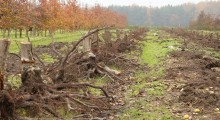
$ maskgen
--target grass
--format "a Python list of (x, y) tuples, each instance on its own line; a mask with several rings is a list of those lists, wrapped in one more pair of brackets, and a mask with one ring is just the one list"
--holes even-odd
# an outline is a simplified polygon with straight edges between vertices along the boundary
[(48, 63), (52, 63), (56, 62), (56, 59), (55, 59), (50, 55), (46, 53), (44, 53), (39, 56), (43, 62)]
[(180, 44), (177, 41), (171, 38), (167, 40), (158, 40), (158, 36), (152, 36), (153, 32), (149, 32), (151, 33), (147, 33), (150, 35), (146, 37), (147, 41), (144, 44), (145, 48), (144, 46), (143, 51), (141, 58), (143, 63), (147, 63), (150, 67), (155, 65), (160, 64), (164, 61), (162, 60), (165, 59), (168, 53), (174, 49), (167, 48), (170, 46), (173, 46), (174, 48), (178, 46)]
[(14, 89), (18, 89), (21, 85), (22, 84), (21, 81), (21, 76), (17, 75), (11, 75), (7, 77), (7, 79), (13, 90)]
[[(62, 34), (58, 34), (58, 33), (54, 35), (55, 42), (72, 42), (78, 40), (82, 35), (82, 34), (86, 32), (87, 31), (77, 31), (75, 32), (66, 32)], [(11, 39), (11, 44), (9, 50), (10, 52), (17, 53), (19, 52), (19, 45), (20, 47), (19, 43), (23, 41), (27, 41), (28, 40), (23, 34), (23, 37), (21, 38), (15, 38), (13, 32), (11, 35), (10, 41)], [(37, 36), (35, 37), (30, 37), (30, 41), (31, 40), (34, 47), (36, 47), (40, 45), (49, 45), (52, 41), (51, 37), (47, 36), (48, 37)], [(0, 39), (2, 38), (2, 34), (0, 31)], [(18, 45), (16, 43), (17, 41)]]
[[(128, 106), (126, 106), (125, 110), (120, 114), (118, 119), (121, 120), (127, 119), (132, 120), (175, 120), (176, 118), (171, 114), (169, 109), (159, 100), (157, 99), (162, 99), (165, 94), (166, 96), (166, 91), (167, 87), (163, 81), (162, 78), (165, 74), (165, 68), (163, 67), (164, 61), (167, 57), (169, 53), (170, 52), (176, 49), (180, 44), (175, 40), (170, 38), (165, 40), (158, 39), (158, 36), (152, 36), (154, 32), (161, 34), (160, 31), (150, 31), (145, 39), (147, 40), (144, 43), (142, 57), (141, 55), (142, 60), (141, 63), (146, 64), (150, 67), (148, 71), (137, 71), (135, 75), (135, 83), (129, 86), (128, 90), (126, 93), (125, 99)], [(147, 95), (141, 96), (139, 96), (141, 91), (143, 91)], [(174, 48), (175, 49), (170, 49), (169, 46), (173, 46)]]
[[(57, 108), (58, 109), (58, 113), (66, 120), (72, 120), (73, 116), (74, 118), (75, 113), (72, 111), (67, 112), (66, 110), (66, 106), (59, 106), (61, 107)], [(55, 119), (54, 117), (53, 119)]]
[[(141, 100), (143, 101), (137, 102), (135, 104), (136, 106), (131, 108), (127, 110), (126, 109), (126, 114), (125, 114), (122, 116), (121, 116), (120, 120), (126, 120), (124, 119), (129, 120), (173, 120), (173, 118), (170, 114), (168, 109), (163, 106), (159, 106), (155, 107), (154, 105), (150, 105), (147, 101)], [(163, 114), (158, 114), (158, 112), (160, 112)], [(145, 108), (151, 108), (146, 110), (145, 109)], [(138, 108), (140, 109), (137, 109)], [(154, 109), (151, 109), (152, 108)], [(141, 111), (143, 112), (140, 112)]]
[[(91, 80), (91, 84), (92, 83), (97, 86), (104, 86), (110, 82), (112, 81), (109, 77), (105, 75), (106, 76), (98, 76)], [(101, 91), (101, 90), (93, 88), (89, 88), (89, 90), (92, 94), (96, 95), (100, 95), (104, 93)], [(107, 66), (110, 67), (112, 69), (120, 71), (122, 71), (122, 69), (118, 66), (113, 65), (111, 66)], [(89, 80), (84, 80), (84, 82), (87, 82)]]
[[(91, 82), (95, 82), (93, 84), (97, 86), (103, 86), (107, 84), (110, 80), (107, 76), (103, 76), (105, 77), (98, 77), (94, 78)], [(99, 96), (97, 95), (102, 95), (103, 93), (100, 89), (90, 88), (89, 87), (89, 92), (90, 90), (91, 94), (96, 95)]]
[(207, 55), (220, 59), (220, 52), (217, 50), (212, 49), (214, 48), (206, 48), (203, 50)]

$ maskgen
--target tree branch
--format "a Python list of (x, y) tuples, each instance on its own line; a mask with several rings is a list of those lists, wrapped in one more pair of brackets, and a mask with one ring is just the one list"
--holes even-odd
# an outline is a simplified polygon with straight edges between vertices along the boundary
[(60, 83), (62, 84), (57, 84), (52, 87), (55, 89), (60, 89), (69, 88), (73, 88), (85, 86), (94, 88), (99, 89), (103, 92), (105, 96), (109, 98), (110, 97), (106, 91), (105, 91), (103, 87), (92, 85), (88, 83)]
[(78, 41), (73, 47), (62, 60), (61, 63), (60, 67), (62, 68), (60, 69), (64, 69), (64, 67), (66, 63), (66, 62), (68, 59), (71, 53), (75, 51), (78, 45), (85, 39), (91, 35), (95, 33), (104, 29), (106, 28), (98, 28), (100, 29), (95, 29), (89, 32), (88, 33), (78, 40)]

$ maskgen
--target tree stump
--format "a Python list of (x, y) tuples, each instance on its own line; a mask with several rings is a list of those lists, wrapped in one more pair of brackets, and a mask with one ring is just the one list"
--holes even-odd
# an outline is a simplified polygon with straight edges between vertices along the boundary
[(116, 36), (117, 40), (121, 40), (121, 31), (120, 30), (116, 30)]
[(99, 43), (99, 38), (98, 34), (100, 33), (97, 32), (93, 34), (93, 42), (98, 43), (96, 44), (98, 47)]
[(96, 56), (92, 53), (91, 49), (92, 43), (92, 39), (91, 37), (87, 37), (84, 41), (83, 39), (83, 52), (87, 52), (88, 53), (84, 55), (82, 59), (84, 60), (82, 61), (86, 61), (86, 64), (88, 71), (87, 77), (89, 78), (94, 75), (91, 74), (95, 74), (94, 73), (96, 69)]
[(4, 73), (6, 66), (6, 62), (5, 62), (7, 58), (8, 49), (10, 44), (10, 41), (7, 39), (3, 39), (5, 40), (0, 40), (0, 90), (3, 90), (4, 88)]
[(112, 46), (111, 43), (112, 36), (110, 31), (106, 30), (103, 35), (102, 35), (104, 40), (107, 46), (108, 45), (110, 48)]
[(23, 71), (21, 77), (22, 83), (22, 87), (24, 90), (26, 92), (34, 94), (44, 91), (43, 89), (44, 85), (42, 76), (41, 75), (41, 70), (39, 67), (35, 67), (31, 66), (33, 65), (35, 61), (33, 57), (32, 46), (33, 45), (29, 42), (21, 42), (21, 55), (22, 69)]
[(92, 37), (88, 37), (84, 40), (83, 41), (82, 43), (83, 47), (83, 52), (86, 52), (91, 51), (92, 39)]
[(31, 66), (35, 61), (34, 61), (32, 49), (32, 44), (29, 42), (21, 42), (21, 58), (22, 66), (22, 70), (27, 67)]
[(98, 34), (100, 33), (97, 32), (93, 34), (92, 45), (92, 50), (95, 54), (96, 53), (99, 51), (99, 42), (100, 40)]

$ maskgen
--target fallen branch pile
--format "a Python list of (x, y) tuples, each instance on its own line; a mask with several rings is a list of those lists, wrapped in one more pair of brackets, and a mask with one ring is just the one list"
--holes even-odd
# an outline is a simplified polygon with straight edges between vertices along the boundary
[[(105, 29), (103, 40), (97, 36), (99, 31), (104, 29), (96, 29), (89, 32), (81, 38), (78, 42), (74, 42), (71, 49), (65, 54), (58, 50), (59, 54), (63, 55), (61, 60), (46, 66), (46, 71), (42, 71), (42, 66), (36, 67), (36, 62), (34, 58), (34, 54), (32, 50), (31, 43), (25, 43), (25, 47), (21, 47), (22, 69), (21, 78), (22, 84), (19, 89), (15, 90), (9, 89), (2, 90), (0, 93), (1, 118), (6, 119), (25, 119), (18, 116), (18, 110), (24, 109), (26, 112), (26, 116), (31, 117), (55, 117), (63, 119), (63, 117), (58, 110), (63, 110), (67, 113), (74, 111), (74, 113), (79, 115), (83, 114), (87, 114), (90, 116), (99, 116), (103, 111), (112, 109), (111, 108), (110, 102), (114, 102), (114, 99), (107, 89), (110, 86), (104, 86), (102, 87), (78, 81), (85, 79), (93, 79), (97, 76), (107, 76), (112, 80), (123, 81), (123, 77), (121, 71), (110, 69), (111, 65), (115, 65), (126, 69), (130, 66), (137, 67), (139, 66), (137, 59), (128, 59), (124, 53), (131, 51), (138, 50), (139, 40), (143, 39), (146, 33), (146, 29), (140, 29), (124, 34), (122, 39), (113, 40), (111, 37), (112, 33)], [(88, 88), (98, 89), (103, 93), (97, 96), (90, 93)], [(83, 46), (83, 50), (79, 49), (81, 44)]]

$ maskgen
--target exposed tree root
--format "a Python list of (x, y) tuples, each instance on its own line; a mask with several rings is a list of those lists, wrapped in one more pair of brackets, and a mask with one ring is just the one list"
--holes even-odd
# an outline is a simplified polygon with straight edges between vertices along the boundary
[[(97, 86), (89, 83), (78, 83), (77, 80), (84, 78), (94, 79), (95, 76), (106, 76), (110, 78), (113, 82), (117, 80), (121, 82), (124, 80), (121, 77), (121, 71), (114, 70), (107, 66), (116, 65), (126, 69), (132, 66), (135, 67), (140, 67), (136, 59), (128, 59), (121, 53), (129, 51), (136, 50), (139, 43), (137, 39), (142, 39), (147, 31), (143, 29), (126, 34), (123, 39), (115, 41), (108, 41), (107, 44), (99, 43), (97, 47), (98, 51), (93, 51), (93, 50), (80, 53), (78, 52), (77, 47), (84, 39), (95, 33), (103, 29), (96, 29), (91, 31), (84, 36), (77, 42), (73, 46), (62, 60), (57, 63), (53, 64), (53, 67), (49, 67), (47, 71), (48, 75), (53, 81), (55, 83), (49, 84), (44, 83), (44, 78), (41, 74), (46, 75), (42, 73), (40, 68), (36, 67), (28, 67), (24, 69), (21, 75), (22, 85), (17, 91), (13, 91), (13, 96), (6, 92), (0, 94), (0, 98), (4, 98), (5, 99), (0, 99), (2, 103), (0, 104), (2, 109), (5, 110), (5, 107), (3, 103), (5, 101), (9, 102), (10, 105), (7, 109), (11, 109), (12, 113), (7, 113), (6, 116), (13, 113), (13, 114), (11, 118), (15, 119), (19, 119), (15, 115), (15, 109), (19, 109), (24, 108), (28, 112), (33, 111), (36, 115), (40, 115), (40, 113), (47, 113), (57, 118), (62, 119), (62, 117), (57, 110), (58, 109), (64, 107), (69, 112), (73, 111), (83, 115), (77, 116), (72, 119), (75, 119), (85, 117), (98, 119), (102, 119), (98, 117), (94, 117), (94, 111), (100, 112), (104, 110), (108, 110), (111, 109), (110, 101), (113, 103), (114, 99), (109, 93), (105, 87)], [(87, 90), (91, 88), (98, 89), (103, 93), (99, 96), (90, 94)], [(44, 68), (46, 66), (42, 64)]]

